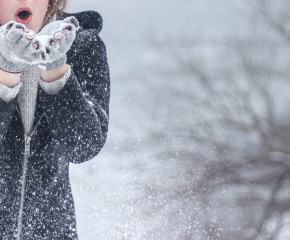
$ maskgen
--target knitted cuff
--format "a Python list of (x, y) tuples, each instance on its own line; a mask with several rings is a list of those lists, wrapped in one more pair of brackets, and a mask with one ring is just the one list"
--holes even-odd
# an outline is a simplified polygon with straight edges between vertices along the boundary
[(9, 102), (16, 98), (16, 97), (19, 93), (20, 89), (22, 85), (22, 84), (20, 81), (15, 87), (11, 88), (10, 88), (5, 85), (0, 83), (0, 99), (1, 97), (4, 101)]
[(27, 65), (27, 64), (22, 63), (18, 63), (16, 64), (11, 62), (7, 60), (6, 59), (3, 55), (0, 54), (0, 68), (5, 71), (7, 72), (16, 73), (22, 72), (23, 70)]
[(40, 86), (44, 91), (45, 93), (50, 94), (56, 94), (64, 87), (68, 80), (71, 74), (71, 66), (69, 65), (67, 65), (68, 68), (66, 73), (65, 73), (63, 77), (55, 81), (48, 83), (44, 81), (40, 78), (39, 77), (38, 82)]
[(46, 71), (51, 71), (59, 68), (64, 64), (65, 64), (67, 59), (66, 56), (65, 54), (64, 56), (51, 63), (43, 64), (44, 63), (38, 64), (38, 68), (42, 69)]

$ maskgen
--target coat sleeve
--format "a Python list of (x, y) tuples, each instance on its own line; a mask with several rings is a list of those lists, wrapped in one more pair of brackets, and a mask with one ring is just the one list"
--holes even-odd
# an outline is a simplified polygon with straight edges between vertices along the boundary
[(83, 30), (77, 37), (71, 49), (68, 53), (68, 64), (72, 65), (72, 69), (70, 77), (64, 87), (56, 94), (49, 94), (40, 89), (40, 103), (44, 108), (46, 118), (48, 122), (53, 141), (60, 146), (68, 160), (74, 163), (81, 163), (91, 159), (97, 155), (103, 146), (106, 140), (108, 129), (109, 103), (110, 93), (110, 84), (109, 69), (107, 61), (106, 49), (104, 44), (98, 35), (98, 32), (94, 30)]
[(17, 98), (16, 98), (19, 93), (20, 87), (21, 87), (21, 83), (18, 84), (18, 85), (12, 88), (8, 88), (8, 87), (2, 84), (0, 84), (0, 141), (2, 140), (2, 136), (6, 133), (7, 129), (10, 124), (13, 115), (16, 109), (17, 102)]
[(17, 98), (16, 98), (9, 102), (7, 102), (0, 98), (0, 145), (3, 136), (6, 132), (10, 123), (14, 113), (16, 110), (17, 102)]

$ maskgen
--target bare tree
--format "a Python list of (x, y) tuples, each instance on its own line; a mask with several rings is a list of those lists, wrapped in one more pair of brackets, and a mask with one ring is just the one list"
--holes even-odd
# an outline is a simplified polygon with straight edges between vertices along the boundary
[[(290, 110), (289, 106), (290, 80), (290, 2), (286, 0), (257, 0), (249, 3), (253, 13), (251, 20), (253, 24), (250, 33), (245, 37), (233, 38), (223, 46), (222, 54), (218, 55), (212, 61), (212, 56), (198, 52), (195, 47), (197, 42), (189, 41), (177, 44), (167, 43), (166, 54), (170, 54), (174, 62), (170, 75), (177, 74), (187, 82), (187, 88), (174, 89), (174, 94), (186, 104), (189, 112), (179, 118), (171, 134), (185, 138), (188, 144), (196, 147), (190, 149), (202, 157), (203, 175), (192, 184), (192, 189), (203, 201), (205, 221), (204, 226), (204, 239), (246, 239), (250, 240), (267, 239), (290, 239), (290, 217)], [(160, 47), (158, 43), (154, 42), (154, 45)]]

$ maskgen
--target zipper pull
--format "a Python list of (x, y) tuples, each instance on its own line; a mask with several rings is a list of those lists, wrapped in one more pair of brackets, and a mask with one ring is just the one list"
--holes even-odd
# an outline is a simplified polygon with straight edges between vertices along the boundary
[(31, 138), (32, 137), (25, 135), (25, 153), (26, 155), (30, 155), (30, 144)]

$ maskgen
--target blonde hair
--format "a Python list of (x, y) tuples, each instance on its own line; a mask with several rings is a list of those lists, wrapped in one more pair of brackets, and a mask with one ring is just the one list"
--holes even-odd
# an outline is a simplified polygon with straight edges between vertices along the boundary
[(66, 7), (67, 5), (67, 1), (69, 0), (49, 0), (48, 8), (44, 19), (43, 25), (51, 18), (56, 14), (62, 13)]

